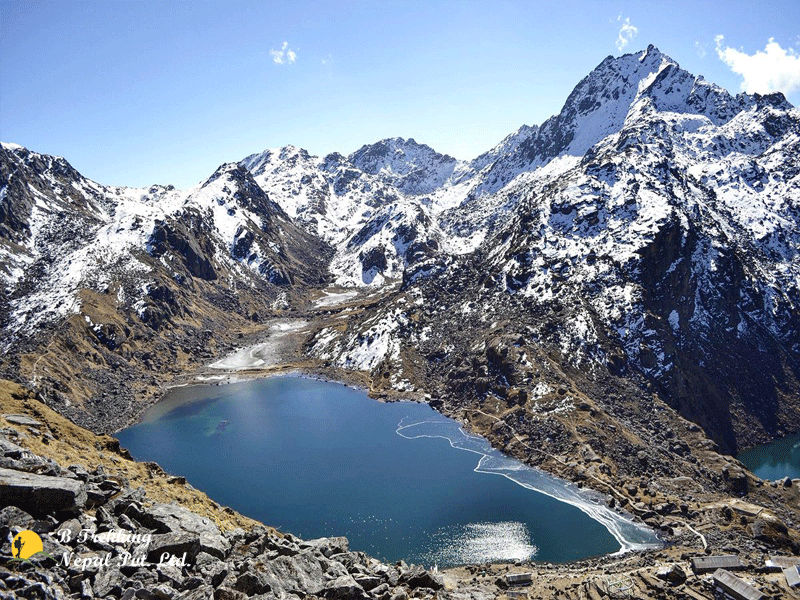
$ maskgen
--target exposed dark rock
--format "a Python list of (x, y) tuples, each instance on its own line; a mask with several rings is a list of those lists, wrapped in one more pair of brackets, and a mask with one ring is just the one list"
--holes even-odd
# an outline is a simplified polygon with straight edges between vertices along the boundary
[(58, 514), (68, 512), (75, 512), (86, 503), (87, 498), (85, 485), (78, 480), (61, 477), (47, 476), (0, 468), (0, 506), (4, 507), (11, 506), (23, 507), (35, 514)]
[(177, 505), (155, 504), (145, 512), (140, 514), (139, 521), (142, 525), (160, 532), (168, 532), (177, 533), (184, 532), (196, 535), (199, 539), (199, 549), (218, 558), (223, 558), (227, 553), (230, 547), (229, 543), (221, 534), (218, 528), (208, 519), (200, 516), (185, 508)]
[(330, 600), (341, 600), (350, 599), (359, 600), (363, 599), (365, 600), (369, 598), (362, 586), (357, 583), (351, 575), (345, 574), (329, 582), (319, 591), (319, 595)]

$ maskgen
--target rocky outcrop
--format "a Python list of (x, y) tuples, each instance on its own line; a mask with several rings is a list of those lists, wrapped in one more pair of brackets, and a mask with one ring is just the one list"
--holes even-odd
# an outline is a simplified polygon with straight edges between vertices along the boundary
[(86, 504), (87, 496), (85, 486), (79, 481), (62, 477), (47, 476), (9, 469), (0, 468), (0, 507), (11, 506), (25, 507), (28, 511), (35, 515), (60, 514), (75, 511)]

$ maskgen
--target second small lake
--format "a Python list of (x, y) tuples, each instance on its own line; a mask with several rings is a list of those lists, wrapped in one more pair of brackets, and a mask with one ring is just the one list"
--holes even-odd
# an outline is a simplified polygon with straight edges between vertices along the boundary
[(430, 566), (534, 559), (561, 563), (612, 552), (624, 547), (657, 544), (656, 536), (602, 505), (600, 499), (498, 453), (482, 438), (466, 434), (456, 422), (419, 403), (379, 403), (362, 392), (337, 384), (297, 377), (278, 377), (222, 386), (197, 386), (176, 389), (149, 410), (141, 423), (116, 435), (138, 460), (155, 460), (170, 473), (184, 475), (191, 484), (218, 502), (265, 523), (304, 538), (341, 535), (349, 538), (351, 548), (388, 561), (404, 560)]
[(794, 478), (800, 478), (800, 434), (795, 434), (753, 447), (743, 451), (736, 457), (752, 472), (760, 478), (775, 480), (787, 477)]

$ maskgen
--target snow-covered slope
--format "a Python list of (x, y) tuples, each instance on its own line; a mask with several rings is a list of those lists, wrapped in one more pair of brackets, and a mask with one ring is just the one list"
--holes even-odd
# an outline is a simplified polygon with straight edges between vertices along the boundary
[[(408, 349), (425, 346), (424, 340), (444, 336), (453, 318), (477, 319), (470, 325), (479, 340), (494, 323), (536, 313), (535, 336), (568, 363), (585, 372), (602, 369), (624, 377), (644, 377), (683, 414), (700, 423), (728, 449), (760, 432), (787, 430), (800, 413), (796, 402), (787, 400), (800, 377), (800, 113), (780, 95), (734, 95), (684, 71), (673, 60), (651, 47), (642, 52), (604, 60), (571, 94), (560, 113), (537, 128), (524, 127), (475, 162), (465, 178), (449, 180), (436, 194), (460, 185), (467, 195), (451, 209), (431, 212), (444, 238), (482, 241), (476, 252), (416, 280), (405, 287), (408, 294), (422, 294), (421, 304), (442, 303), (442, 310), (409, 324), (409, 312), (392, 307), (341, 337), (322, 336), (317, 349), (323, 355), (339, 354), (339, 364), (386, 365), (369, 359), (369, 322), (395, 323)], [(386, 355), (383, 341), (374, 350), (391, 361), (401, 388), (408, 362)], [(488, 322), (485, 317), (510, 301), (521, 314), (501, 314)], [(440, 294), (463, 276), (468, 283), (445, 301)]]
[[(189, 291), (225, 289), (223, 304), (246, 289), (264, 291), (272, 303), (280, 286), (315, 285), (325, 280), (350, 288), (396, 286), (416, 303), (453, 304), (411, 320), (406, 309), (393, 303), (365, 316), (365, 323), (322, 334), (310, 350), (338, 365), (373, 370), (394, 362), (393, 386), (409, 386), (404, 353), (450, 334), (445, 324), (458, 317), (479, 340), (501, 322), (521, 322), (563, 361), (587, 372), (600, 368), (620, 376), (644, 378), (686, 415), (702, 423), (730, 448), (745, 430), (777, 431), (786, 424), (796, 403), (784, 401), (800, 378), (800, 231), (800, 113), (780, 95), (734, 95), (683, 70), (652, 46), (643, 51), (603, 60), (570, 94), (560, 112), (538, 126), (523, 126), (473, 161), (458, 161), (411, 139), (393, 138), (366, 145), (350, 155), (315, 157), (293, 146), (262, 152), (223, 166), (201, 185), (189, 190), (108, 188), (82, 178), (62, 159), (40, 155), (12, 145), (3, 145), (0, 163), (0, 264), (6, 292), (2, 299), (6, 339), (79, 310), (81, 289), (113, 289), (119, 303), (150, 319), (154, 290), (167, 278)], [(499, 305), (511, 313), (488, 319)], [(380, 322), (381, 336), (366, 333)], [(729, 355), (746, 364), (736, 369)], [(758, 387), (765, 373), (772, 384)]]
[(235, 164), (224, 165), (199, 187), (182, 191), (160, 186), (143, 189), (105, 187), (83, 177), (62, 158), (45, 156), (8, 143), (0, 148), (0, 210), (4, 216), (0, 234), (0, 259), (4, 288), (4, 311), (3, 346), (5, 351), (21, 336), (30, 336), (41, 327), (81, 311), (80, 290), (113, 291), (117, 306), (138, 309), (142, 317), (150, 284), (161, 276), (184, 282), (188, 276), (210, 281), (221, 275), (250, 287), (266, 283), (288, 285), (297, 277), (303, 281), (317, 283), (324, 275), (328, 252), (320, 241), (296, 226), (278, 205), (271, 201), (246, 170)]
[(423, 259), (438, 255), (442, 244), (442, 235), (431, 215), (433, 211), (430, 201), (419, 194), (443, 184), (451, 174), (456, 161), (413, 141), (396, 138), (363, 147), (348, 158), (335, 153), (319, 159), (293, 147), (267, 151), (245, 158), (240, 164), (249, 170), (258, 183), (297, 223), (335, 246), (336, 254), (331, 264), (331, 272), (337, 284), (344, 286), (377, 286), (400, 280), (405, 269)]

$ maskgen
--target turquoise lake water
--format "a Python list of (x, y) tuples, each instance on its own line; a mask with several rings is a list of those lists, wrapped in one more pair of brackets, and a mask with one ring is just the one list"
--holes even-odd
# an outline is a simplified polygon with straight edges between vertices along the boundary
[(465, 434), (454, 420), (445, 418), (426, 405), (406, 402), (384, 404), (368, 398), (363, 392), (337, 384), (296, 377), (277, 377), (221, 386), (197, 386), (176, 389), (148, 411), (141, 423), (116, 435), (138, 460), (155, 460), (168, 472), (184, 475), (193, 486), (246, 515), (303, 538), (343, 535), (349, 538), (351, 547), (382, 559), (443, 566), (494, 561), (534, 560), (565, 562), (658, 542), (655, 537), (572, 486), (506, 457), (491, 448), (484, 439)]
[(741, 452), (737, 457), (752, 472), (760, 478), (774, 480), (786, 477), (795, 478), (800, 478), (800, 434), (795, 434), (764, 444), (759, 445)]

